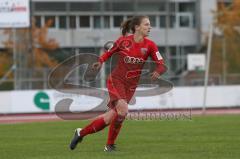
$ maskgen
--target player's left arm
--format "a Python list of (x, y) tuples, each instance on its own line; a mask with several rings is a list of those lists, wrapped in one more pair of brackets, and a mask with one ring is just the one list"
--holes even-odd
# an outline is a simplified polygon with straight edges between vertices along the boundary
[(154, 80), (155, 80), (161, 76), (159, 75), (161, 75), (167, 70), (165, 65), (164, 64), (164, 60), (161, 55), (156, 44), (153, 42), (151, 42), (150, 47), (150, 55), (152, 59), (156, 64), (156, 68), (155, 69), (151, 74), (151, 79)]

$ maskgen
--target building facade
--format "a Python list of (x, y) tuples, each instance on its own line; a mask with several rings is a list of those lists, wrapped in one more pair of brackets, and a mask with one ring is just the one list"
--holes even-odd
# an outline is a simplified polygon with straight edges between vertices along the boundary
[[(158, 46), (161, 53), (165, 59), (169, 68), (168, 77), (177, 76), (182, 74), (187, 68), (187, 54), (200, 52), (199, 51), (204, 43), (205, 37), (210, 25), (213, 21), (212, 11), (216, 10), (217, 6), (217, 0), (133, 0), (57, 0), (31, 0), (31, 14), (35, 19), (35, 24), (39, 27), (43, 26), (48, 20), (52, 21), (49, 31), (49, 37), (57, 40), (60, 47), (58, 50), (64, 58), (77, 53), (94, 53), (98, 55), (101, 54), (101, 49), (107, 41), (114, 41), (120, 34), (120, 30), (119, 28), (122, 21), (134, 15), (146, 15), (150, 17), (152, 28), (150, 35), (150, 37)], [(3, 48), (2, 42), (4, 37), (1, 30), (0, 48)]]

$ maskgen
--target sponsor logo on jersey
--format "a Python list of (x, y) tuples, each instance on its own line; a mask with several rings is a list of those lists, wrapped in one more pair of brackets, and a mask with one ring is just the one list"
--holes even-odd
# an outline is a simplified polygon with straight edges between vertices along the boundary
[(149, 50), (146, 48), (141, 48), (141, 52), (144, 56), (147, 52)]
[(144, 59), (135, 57), (127, 56), (124, 57), (124, 62), (127, 64), (143, 64), (144, 63)]
[(158, 60), (162, 60), (163, 59), (159, 51), (158, 51), (154, 54), (156, 54)]

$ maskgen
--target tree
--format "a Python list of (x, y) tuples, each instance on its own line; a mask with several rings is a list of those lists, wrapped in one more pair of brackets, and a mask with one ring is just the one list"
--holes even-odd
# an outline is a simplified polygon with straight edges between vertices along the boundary
[(12, 62), (8, 54), (9, 53), (3, 52), (1, 52), (0, 55), (0, 77), (3, 77), (7, 71), (7, 70), (11, 68)]
[[(4, 29), (4, 33), (8, 38), (3, 43), (7, 51), (0, 53), (0, 76), (1, 78), (11, 66), (11, 65), (15, 64), (19, 73), (24, 78), (29, 78), (35, 76), (32, 73), (29, 77), (29, 71), (31, 69), (33, 70), (47, 68), (51, 68), (57, 65), (57, 61), (53, 58), (51, 58), (50, 53), (54, 50), (58, 48), (58, 44), (55, 39), (48, 38), (48, 29), (51, 25), (53, 21), (48, 21), (43, 27), (39, 28), (35, 25), (35, 22), (33, 18), (31, 28), (23, 29), (18, 29), (14, 34), (12, 29)], [(16, 40), (14, 45), (14, 35), (18, 38), (15, 39)], [(16, 54), (13, 54), (15, 48)], [(21, 71), (25, 69), (25, 72)]]
[(58, 44), (55, 39), (49, 39), (47, 38), (48, 30), (52, 23), (51, 19), (50, 21), (49, 21), (45, 24), (43, 28), (37, 28), (35, 24), (36, 23), (32, 23), (34, 24), (32, 30), (33, 49), (34, 57), (35, 55), (34, 62), (35, 66), (39, 68), (46, 67), (54, 67), (57, 63), (57, 61), (49, 57), (48, 52), (48, 51), (52, 51), (58, 48)]
[(230, 6), (226, 6), (223, 2), (218, 5), (218, 11), (215, 12), (215, 22), (216, 20), (215, 27), (220, 31), (221, 35), (215, 35), (213, 41), (213, 48), (211, 66), (211, 73), (220, 73), (224, 72), (224, 68), (227, 73), (240, 73), (240, 65), (239, 61), (240, 57), (240, 24), (240, 1), (238, 0), (234, 0)]

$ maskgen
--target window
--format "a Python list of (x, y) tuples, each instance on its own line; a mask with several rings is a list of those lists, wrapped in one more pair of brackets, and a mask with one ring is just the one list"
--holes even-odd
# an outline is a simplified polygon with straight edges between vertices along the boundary
[(171, 57), (172, 57), (176, 56), (177, 50), (176, 46), (171, 46), (169, 49), (169, 50)]
[(161, 15), (160, 18), (159, 23), (160, 21), (160, 26), (159, 24), (160, 28), (166, 28), (166, 15)]
[(86, 27), (84, 28), (89, 27), (90, 27), (90, 17), (88, 16), (80, 16), (80, 25), (78, 26), (82, 27)]
[(190, 20), (189, 16), (180, 16), (180, 22), (179, 26), (182, 27), (190, 27)]
[(169, 11), (173, 13), (177, 12), (176, 11), (176, 4), (178, 3), (175, 2), (171, 2), (173, 3), (170, 3), (169, 7)]
[(196, 23), (197, 17), (196, 19), (195, 13), (192, 17), (192, 21), (191, 19), (192, 23), (192, 27), (195, 28), (196, 28), (196, 25), (197, 21)]
[(69, 28), (72, 29), (76, 29), (76, 16), (70, 16), (69, 19)]
[(103, 23), (104, 27), (105, 28), (110, 28), (110, 16), (106, 16), (102, 17), (104, 18), (104, 25)]
[(158, 4), (159, 8), (158, 10), (163, 12), (166, 11), (166, 2), (159, 2), (159, 6)]
[(172, 15), (170, 15), (170, 28), (175, 28), (176, 26), (176, 16)]
[(49, 28), (55, 28), (55, 16), (45, 16), (45, 24), (48, 24), (49, 26)]
[(172, 58), (171, 60), (170, 58), (171, 71), (175, 72), (179, 70), (177, 69), (179, 69), (177, 64), (178, 60), (176, 58)]
[(66, 18), (67, 20), (66, 16), (59, 16), (59, 28), (62, 29), (66, 29), (67, 27), (67, 23)]
[(66, 6), (67, 6), (65, 2), (37, 2), (33, 3), (35, 10), (36, 11), (66, 11)]
[(107, 11), (112, 11), (112, 2), (110, 1), (103, 1), (104, 5), (104, 10)]
[(196, 46), (184, 46), (184, 52), (185, 54), (192, 53), (196, 52), (197, 51)]
[(150, 23), (152, 27), (156, 27), (156, 16), (148, 16), (150, 21)]
[[(159, 23), (160, 21), (160, 26), (159, 24), (160, 28), (166, 28), (167, 26), (167, 18), (166, 20), (167, 16), (165, 15), (161, 15), (160, 18)], [(169, 28), (173, 28), (176, 27), (176, 16), (174, 15), (170, 15), (169, 18)]]
[(178, 26), (181, 28), (182, 27), (192, 28), (194, 24), (193, 17), (192, 13), (177, 13), (177, 15), (176, 15), (178, 19), (178, 24), (179, 22)]
[(73, 11), (88, 11), (86, 12), (91, 11), (100, 11), (101, 9), (101, 3), (99, 2), (71, 2), (70, 5), (70, 10)]
[(127, 15), (127, 19), (132, 18), (134, 16), (132, 15)]
[(133, 5), (134, 1), (130, 1), (128, 2), (113, 2), (112, 5), (112, 11), (133, 11), (134, 9), (134, 3)]
[(195, 3), (193, 2), (191, 3), (179, 3), (179, 12), (195, 12)]
[(168, 58), (171, 70), (175, 72), (176, 71), (178, 70), (177, 61), (178, 61), (177, 56), (177, 47), (175, 46), (170, 46), (169, 49), (169, 60)]
[(93, 27), (96, 28), (101, 28), (101, 17), (99, 16), (93, 16)]
[(115, 27), (120, 27), (120, 26), (123, 21), (123, 16), (114, 16), (113, 19), (114, 20), (113, 25)]
[(41, 20), (41, 16), (36, 16), (35, 15), (34, 20), (36, 27), (39, 27), (39, 29), (42, 25)]
[(138, 10), (143, 11), (166, 11), (166, 7), (165, 2), (150, 2), (152, 3), (146, 2), (139, 2), (138, 5)]

